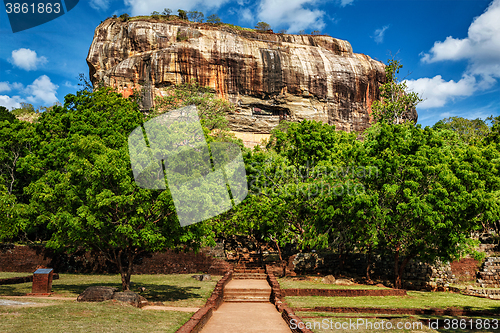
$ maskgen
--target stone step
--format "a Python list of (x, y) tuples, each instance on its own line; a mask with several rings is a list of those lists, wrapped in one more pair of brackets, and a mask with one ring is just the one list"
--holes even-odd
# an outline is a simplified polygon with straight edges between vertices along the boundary
[(242, 268), (236, 267), (238, 268), (234, 268), (234, 273), (257, 273), (264, 274), (266, 273), (265, 269), (259, 268)]
[(271, 296), (271, 291), (268, 289), (229, 289), (224, 291), (224, 297), (246, 296), (265, 297), (269, 298), (270, 294)]
[(270, 298), (268, 297), (236, 297), (232, 298), (224, 298), (224, 302), (258, 302), (262, 303), (262, 302), (266, 303), (270, 302)]
[(259, 273), (233, 273), (233, 279), (252, 279), (263, 280), (267, 279), (267, 274)]

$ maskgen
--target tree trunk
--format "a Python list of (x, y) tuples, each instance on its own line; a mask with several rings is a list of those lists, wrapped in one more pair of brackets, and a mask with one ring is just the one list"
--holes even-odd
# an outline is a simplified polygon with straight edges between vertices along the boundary
[(399, 246), (397, 246), (396, 249), (394, 261), (394, 269), (395, 279), (394, 288), (399, 289), (401, 289), (401, 279), (399, 267), (398, 268), (399, 262)]
[(394, 287), (397, 289), (402, 289), (402, 277), (404, 273), (404, 270), (409, 261), (415, 256), (413, 255), (407, 255), (402, 262), (400, 266), (399, 263), (399, 248), (398, 246), (395, 255), (395, 283)]
[(281, 249), (277, 240), (273, 240), (277, 248), (280, 260), (280, 264), (282, 269), (282, 276), (280, 277), (285, 277), (286, 275), (286, 264), (283, 259)]
[(371, 282), (370, 271), (372, 263), (371, 249), (370, 248), (367, 254), (367, 261), (366, 274), (366, 278), (367, 282)]
[(135, 255), (129, 252), (125, 253), (120, 249), (117, 254), (114, 253), (116, 263), (118, 267), (121, 277), (122, 287), (122, 291), (130, 291), (130, 283), (133, 267), (133, 262)]

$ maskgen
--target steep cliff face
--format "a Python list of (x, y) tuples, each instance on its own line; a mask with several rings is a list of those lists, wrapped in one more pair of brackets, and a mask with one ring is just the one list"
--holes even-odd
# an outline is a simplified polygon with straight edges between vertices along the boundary
[(153, 107), (155, 96), (161, 96), (163, 87), (195, 79), (203, 85), (213, 87), (220, 96), (229, 100), (237, 106), (236, 113), (228, 115), (232, 130), (237, 132), (258, 133), (268, 133), (283, 119), (298, 121), (305, 119), (313, 119), (333, 125), (339, 130), (358, 131), (365, 129), (370, 123), (371, 103), (379, 97), (379, 85), (385, 80), (384, 65), (363, 54), (354, 54), (349, 42), (326, 36), (291, 35), (260, 33), (236, 30), (231, 28), (183, 22), (125, 21), (108, 19), (97, 27), (87, 58), (92, 83), (113, 86), (128, 96), (136, 87), (143, 90), (143, 108)]

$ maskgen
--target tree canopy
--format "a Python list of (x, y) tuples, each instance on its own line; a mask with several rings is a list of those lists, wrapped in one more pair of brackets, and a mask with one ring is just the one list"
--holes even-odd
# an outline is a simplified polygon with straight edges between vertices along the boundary
[(66, 97), (64, 107), (56, 107), (50, 112), (43, 114), (36, 129), (36, 146), (34, 152), (25, 159), (25, 166), (36, 179), (26, 189), (31, 197), (30, 204), (32, 211), (37, 213), (35, 223), (44, 225), (53, 232), (46, 246), (56, 249), (74, 250), (78, 247), (95, 250), (103, 254), (108, 260), (116, 265), (121, 275), (123, 289), (128, 291), (134, 261), (145, 253), (179, 246), (198, 247), (204, 237), (209, 236), (202, 223), (181, 228), (177, 220), (171, 196), (168, 190), (164, 191), (143, 189), (136, 185), (131, 169), (127, 146), (127, 138), (131, 131), (144, 121), (143, 115), (135, 103), (108, 89), (103, 88), (93, 92), (82, 91)]

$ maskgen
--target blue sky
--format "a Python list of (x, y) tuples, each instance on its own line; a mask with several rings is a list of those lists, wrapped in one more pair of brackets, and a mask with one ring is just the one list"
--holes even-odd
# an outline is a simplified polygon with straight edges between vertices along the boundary
[(169, 8), (175, 13), (178, 9), (202, 11), (207, 16), (216, 12), (224, 22), (252, 28), (260, 20), (269, 23), (275, 32), (285, 28), (290, 33), (318, 30), (333, 37), (348, 40), (356, 53), (363, 53), (383, 62), (394, 55), (404, 64), (399, 77), (407, 79), (408, 86), (425, 99), (418, 107), (419, 122), (426, 127), (445, 117), (458, 116), (474, 119), (500, 115), (500, 0), (256, 0), (219, 0), (213, 1), (191, 0), (177, 1), (165, 0), (81, 0), (75, 8), (59, 18), (28, 30), (12, 33), (6, 13), (1, 5), (0, 18), (0, 104), (11, 109), (24, 101), (39, 106), (51, 106), (55, 101), (63, 102), (65, 94), (77, 92), (79, 72), (88, 75), (88, 68), (85, 60), (97, 25), (108, 17), (125, 13), (135, 16)]

